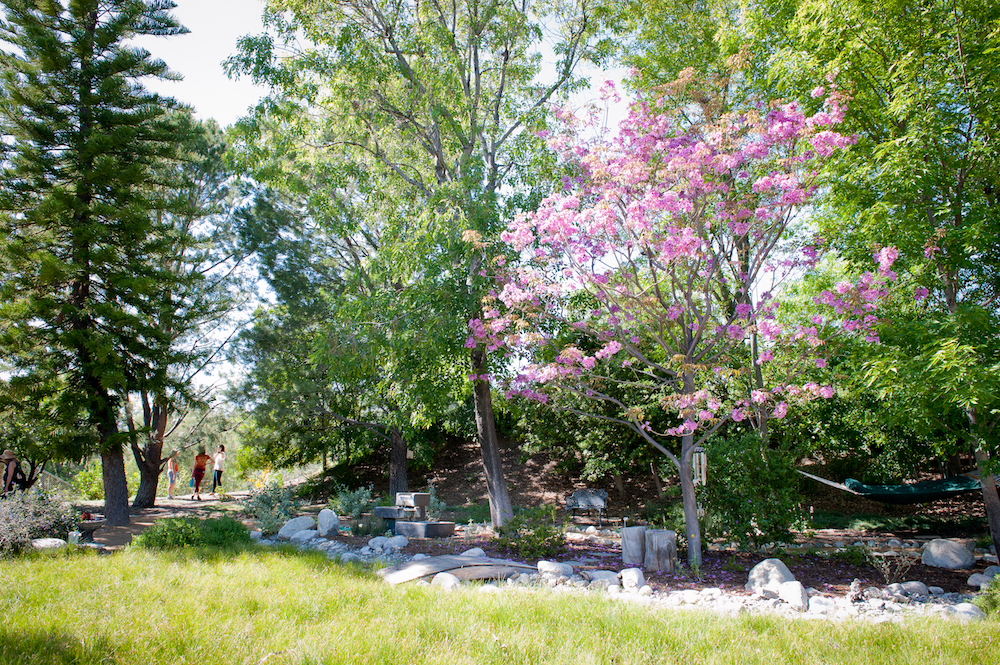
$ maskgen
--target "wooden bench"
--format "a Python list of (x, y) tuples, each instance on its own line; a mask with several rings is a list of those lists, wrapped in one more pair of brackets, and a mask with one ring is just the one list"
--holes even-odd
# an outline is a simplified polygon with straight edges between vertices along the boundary
[(602, 513), (607, 507), (607, 501), (608, 493), (604, 490), (577, 489), (566, 498), (566, 509), (568, 514), (571, 511), (577, 512), (582, 510), (591, 511), (597, 510), (599, 520), (599, 525), (602, 525)]

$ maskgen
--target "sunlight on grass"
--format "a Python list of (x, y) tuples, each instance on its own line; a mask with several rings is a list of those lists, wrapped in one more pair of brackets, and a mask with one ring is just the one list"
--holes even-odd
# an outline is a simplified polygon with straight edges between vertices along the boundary
[(473, 587), (449, 594), (424, 586), (389, 587), (365, 569), (329, 563), (322, 555), (263, 550), (232, 553), (185, 551), (160, 553), (133, 549), (111, 556), (64, 556), (23, 558), (2, 562), (0, 584), (9, 592), (0, 599), (0, 611), (7, 619), (0, 629), (0, 663), (266, 663), (270, 665), (318, 663), (562, 663), (578, 665), (593, 663), (879, 663), (891, 659), (893, 663), (1000, 663), (995, 622), (964, 624), (942, 621), (911, 622), (902, 627), (756, 617), (734, 619), (687, 612), (655, 612), (603, 598), (525, 591), (485, 594)]

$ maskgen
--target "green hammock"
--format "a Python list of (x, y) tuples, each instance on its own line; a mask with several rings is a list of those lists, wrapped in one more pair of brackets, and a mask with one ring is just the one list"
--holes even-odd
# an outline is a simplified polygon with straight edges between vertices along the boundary
[(896, 485), (868, 485), (851, 478), (846, 479), (843, 484), (838, 483), (798, 470), (800, 474), (828, 485), (868, 499), (890, 504), (914, 504), (934, 501), (980, 490), (982, 485), (978, 479), (965, 475), (960, 475), (938, 480)]

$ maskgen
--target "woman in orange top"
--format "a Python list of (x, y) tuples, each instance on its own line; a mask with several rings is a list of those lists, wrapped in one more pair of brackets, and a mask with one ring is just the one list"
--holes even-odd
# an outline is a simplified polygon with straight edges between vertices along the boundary
[(206, 454), (204, 446), (198, 448), (198, 453), (194, 459), (194, 466), (192, 471), (192, 475), (194, 482), (194, 492), (192, 495), (192, 500), (201, 500), (200, 491), (200, 485), (204, 477), (206, 470), (207, 463), (213, 458)]

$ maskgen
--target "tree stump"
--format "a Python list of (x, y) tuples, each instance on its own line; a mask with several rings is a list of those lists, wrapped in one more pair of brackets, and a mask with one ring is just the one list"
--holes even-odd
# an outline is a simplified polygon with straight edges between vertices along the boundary
[(676, 532), (669, 530), (646, 530), (644, 535), (645, 545), (645, 556), (643, 566), (646, 571), (654, 571), (672, 573), (676, 572)]
[(644, 534), (647, 528), (644, 526), (635, 526), (633, 527), (626, 527), (621, 530), (622, 548), (622, 557), (623, 563), (640, 566), (644, 564), (645, 548)]

